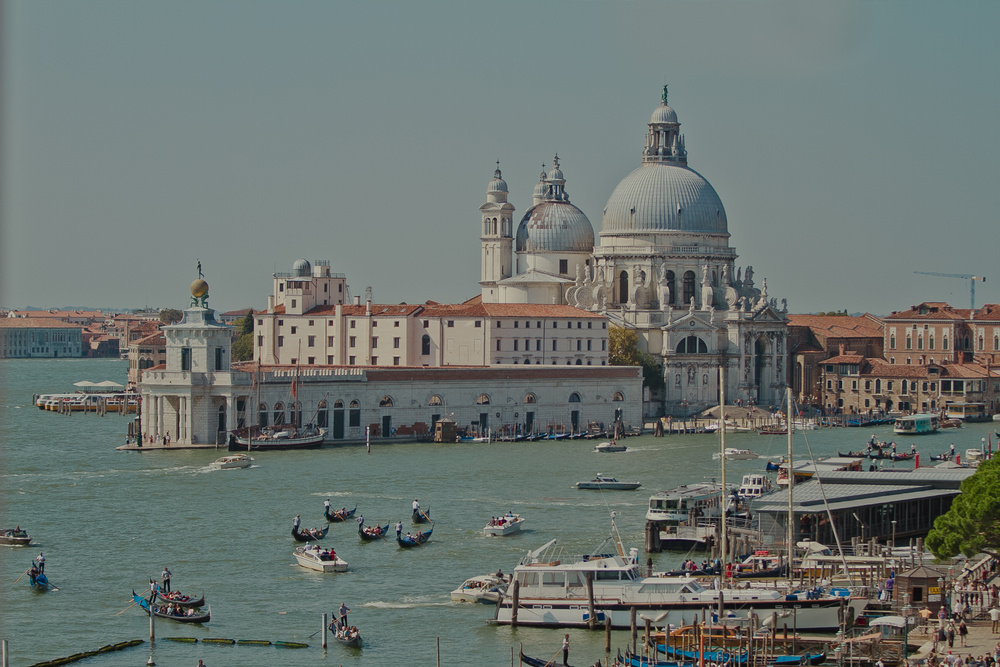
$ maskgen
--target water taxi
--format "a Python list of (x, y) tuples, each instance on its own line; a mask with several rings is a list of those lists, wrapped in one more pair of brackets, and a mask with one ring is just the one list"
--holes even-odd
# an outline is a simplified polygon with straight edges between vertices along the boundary
[[(759, 457), (756, 453), (748, 449), (726, 448), (724, 454), (726, 460), (753, 460)], [(720, 460), (724, 453), (717, 452), (713, 454), (713, 460)]]
[(225, 456), (215, 460), (209, 465), (216, 469), (236, 469), (249, 467), (253, 464), (254, 459), (248, 455), (244, 454)]
[(595, 479), (588, 481), (583, 481), (577, 482), (574, 486), (579, 489), (596, 490), (633, 490), (637, 489), (641, 486), (641, 482), (625, 482), (619, 481), (613, 477), (605, 476), (599, 472)]
[(506, 590), (507, 584), (503, 578), (493, 574), (488, 574), (470, 578), (464, 581), (461, 586), (451, 592), (451, 601), (490, 604), (496, 604)]
[(485, 536), (506, 536), (520, 531), (525, 520), (521, 515), (508, 512), (507, 514), (498, 517), (492, 518), (483, 530)]
[(348, 569), (348, 562), (338, 557), (332, 549), (325, 550), (315, 545), (306, 545), (295, 550), (293, 554), (298, 564), (303, 567), (313, 570), (323, 572), (346, 572)]
[(894, 425), (894, 433), (905, 435), (914, 435), (936, 433), (939, 427), (939, 420), (937, 415), (927, 414), (916, 414), (897, 418)]

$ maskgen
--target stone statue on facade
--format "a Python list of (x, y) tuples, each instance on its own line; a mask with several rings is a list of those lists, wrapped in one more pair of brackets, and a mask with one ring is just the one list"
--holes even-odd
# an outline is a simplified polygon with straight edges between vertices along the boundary
[(709, 278), (709, 269), (707, 264), (702, 267), (702, 283), (701, 287), (702, 293), (702, 309), (706, 310), (712, 307), (714, 303), (714, 291)]
[(659, 304), (661, 311), (667, 311), (670, 307), (670, 289), (668, 277), (668, 270), (665, 262), (660, 265), (658, 285), (658, 294)]

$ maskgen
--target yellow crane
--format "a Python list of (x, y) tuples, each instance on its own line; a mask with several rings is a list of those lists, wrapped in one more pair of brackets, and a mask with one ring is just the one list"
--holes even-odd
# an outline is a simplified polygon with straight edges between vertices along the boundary
[(986, 282), (986, 277), (966, 274), (957, 274), (917, 271), (913, 272), (917, 274), (941, 277), (959, 278), (969, 280), (970, 282), (970, 309), (975, 309), (975, 282)]

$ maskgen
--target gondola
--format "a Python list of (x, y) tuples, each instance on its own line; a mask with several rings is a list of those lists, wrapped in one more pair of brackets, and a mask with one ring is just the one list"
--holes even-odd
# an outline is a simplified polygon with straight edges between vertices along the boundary
[(329, 629), (333, 634), (335, 641), (346, 647), (360, 649), (363, 643), (362, 636), (356, 627), (349, 628), (346, 630), (340, 630), (336, 620), (328, 625)]
[(776, 471), (780, 470), (780, 463), (768, 460), (766, 463), (765, 468), (766, 471)]
[(359, 524), (358, 531), (360, 539), (367, 541), (383, 540), (389, 529), (389, 525), (388, 523), (383, 526), (376, 525), (375, 527), (371, 528), (366, 527), (362, 524)]
[(844, 458), (867, 458), (870, 454), (866, 452), (856, 452), (850, 451), (843, 453), (838, 451), (838, 456)]
[(776, 666), (783, 667), (798, 665), (818, 665), (822, 663), (826, 660), (826, 652), (821, 652), (813, 654), (782, 656), (775, 657), (772, 664)]
[(412, 515), (412, 522), (416, 524), (430, 523), (429, 510), (422, 510), (418, 508), (413, 510)]
[(172, 591), (169, 593), (165, 593), (160, 585), (156, 585), (155, 591), (158, 599), (165, 603), (172, 603), (176, 606), (187, 607), (199, 607), (204, 605), (205, 599), (204, 594), (197, 598), (181, 594), (179, 591)]
[[(522, 652), (524, 651), (519, 652), (519, 659), (521, 664), (530, 666), (531, 667), (566, 667), (566, 663), (562, 661), (561, 649), (557, 656), (549, 660), (544, 660), (527, 656)], [(599, 661), (592, 666), (595, 667), (601, 664)]]
[(329, 530), (329, 524), (321, 530), (317, 528), (309, 529), (300, 532), (296, 526), (292, 528), (292, 535), (298, 542), (308, 542), (323, 539), (327, 534)]
[(434, 528), (432, 528), (424, 532), (419, 532), (414, 535), (401, 535), (397, 536), (397, 541), (400, 547), (405, 548), (410, 548), (423, 545), (428, 540)]
[(323, 511), (328, 522), (345, 522), (353, 517), (357, 509), (357, 505), (354, 509), (348, 510), (344, 509), (340, 510), (335, 510), (331, 513), (328, 509)]
[(736, 653), (720, 650), (704, 651), (679, 649), (675, 647), (657, 643), (656, 648), (657, 652), (665, 654), (667, 657), (688, 662), (696, 662), (703, 661), (729, 665), (734, 667), (740, 665), (748, 665), (750, 656), (748, 652)]
[(152, 613), (155, 617), (163, 618), (183, 623), (206, 623), (210, 621), (211, 617), (210, 606), (207, 612), (201, 613), (197, 612), (190, 615), (185, 614), (181, 615), (165, 613), (166, 605), (154, 605), (151, 613), (149, 602), (133, 590), (133, 599), (136, 605), (142, 608), (147, 614)]
[(29, 585), (35, 590), (39, 592), (45, 592), (51, 590), (58, 590), (55, 586), (51, 584), (44, 573), (39, 572), (37, 567), (33, 562), (32, 566), (27, 573), (29, 578)]

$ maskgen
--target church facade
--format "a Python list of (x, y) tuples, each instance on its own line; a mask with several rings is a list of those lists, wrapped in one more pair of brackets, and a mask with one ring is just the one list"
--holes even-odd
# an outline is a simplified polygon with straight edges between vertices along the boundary
[(652, 398), (651, 406), (660, 406), (663, 415), (684, 416), (718, 404), (720, 391), (718, 367), (725, 368), (726, 398), (765, 405), (781, 405), (787, 383), (787, 304), (769, 296), (765, 279), (758, 286), (752, 266), (737, 267), (737, 252), (729, 243), (728, 219), (719, 195), (703, 176), (688, 166), (688, 155), (676, 112), (668, 104), (665, 86), (661, 102), (650, 118), (640, 166), (620, 180), (608, 199), (597, 236), (587, 216), (571, 203), (558, 155), (551, 170), (542, 172), (532, 195), (532, 204), (514, 226), (515, 210), (498, 166), (487, 188), (487, 201), (480, 207), (482, 256), (481, 285), (483, 303), (562, 304), (604, 315), (612, 325), (638, 332), (641, 347), (663, 363), (663, 394)]

